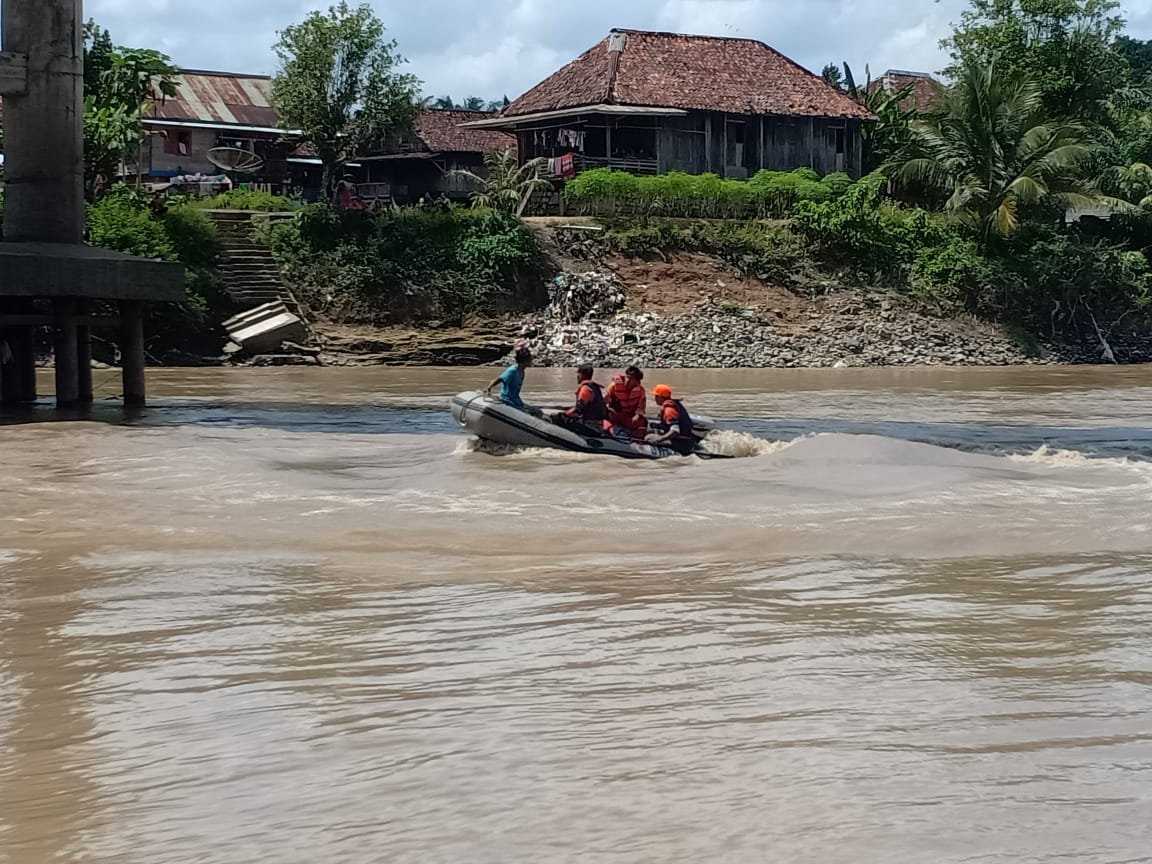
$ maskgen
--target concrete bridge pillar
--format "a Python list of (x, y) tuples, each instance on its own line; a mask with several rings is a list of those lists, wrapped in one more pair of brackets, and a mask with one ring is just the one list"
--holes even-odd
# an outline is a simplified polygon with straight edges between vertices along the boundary
[(5, 206), (3, 226), (5, 242), (82, 243), (84, 234), (83, 155), (83, 25), (81, 0), (1, 0), (3, 51), (21, 56), (27, 68), (22, 93), (10, 93), (4, 98)]
[[(3, 45), (0, 54), (0, 92), (3, 96), (6, 191), (0, 263), (0, 329), (13, 355), (0, 373), (0, 400), (7, 403), (35, 400), (35, 327), (51, 323), (55, 344), (57, 405), (80, 405), (92, 399), (88, 298), (120, 302), (125, 403), (144, 404), (144, 347), (141, 310), (143, 301), (178, 301), (184, 297), (182, 266), (145, 260), (84, 246), (83, 59), (83, 0), (0, 0)], [(30, 306), (32, 300), (51, 301), (51, 315), (42, 321)]]

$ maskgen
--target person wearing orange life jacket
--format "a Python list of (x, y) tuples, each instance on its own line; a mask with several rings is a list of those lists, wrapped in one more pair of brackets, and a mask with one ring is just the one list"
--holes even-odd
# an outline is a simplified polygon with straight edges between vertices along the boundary
[(581, 434), (603, 435), (608, 429), (607, 418), (608, 412), (601, 386), (593, 380), (594, 370), (591, 365), (584, 365), (577, 370), (578, 386), (576, 393), (576, 405), (556, 416), (557, 423)]
[(644, 378), (643, 372), (637, 366), (631, 366), (626, 371), (624, 376), (616, 376), (613, 383), (608, 389), (605, 397), (608, 411), (608, 419), (611, 425), (627, 432), (636, 440), (643, 440), (648, 430), (646, 415), (646, 393), (642, 383)]
[(693, 433), (693, 425), (690, 415), (681, 401), (673, 398), (673, 394), (670, 386), (661, 384), (653, 388), (653, 395), (659, 408), (657, 427), (658, 431), (654, 434), (647, 436), (646, 441), (650, 444), (669, 447), (682, 455), (690, 455), (696, 450), (698, 445)]

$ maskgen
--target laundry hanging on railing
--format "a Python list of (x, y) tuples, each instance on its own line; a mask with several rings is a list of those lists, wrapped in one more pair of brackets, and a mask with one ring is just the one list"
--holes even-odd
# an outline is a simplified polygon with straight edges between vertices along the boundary
[(556, 149), (568, 149), (582, 153), (585, 151), (586, 132), (567, 129), (559, 129), (557, 130), (538, 130), (533, 133), (533, 146), (540, 152)]

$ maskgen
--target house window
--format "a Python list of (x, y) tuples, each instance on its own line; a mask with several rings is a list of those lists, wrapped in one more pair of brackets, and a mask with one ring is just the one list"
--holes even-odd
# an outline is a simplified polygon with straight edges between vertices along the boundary
[(845, 130), (843, 127), (835, 129), (835, 151), (837, 155), (845, 155)]
[(165, 142), (165, 152), (168, 155), (181, 156), (189, 156), (191, 148), (191, 132), (186, 130), (171, 130), (166, 133)]

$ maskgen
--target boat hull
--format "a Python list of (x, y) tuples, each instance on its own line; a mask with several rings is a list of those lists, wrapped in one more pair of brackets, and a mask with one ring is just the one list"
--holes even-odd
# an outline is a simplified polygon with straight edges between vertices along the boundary
[(482, 392), (470, 391), (453, 396), (450, 410), (456, 422), (483, 440), (506, 445), (558, 449), (573, 452), (600, 454), (632, 459), (660, 459), (680, 455), (670, 448), (643, 443), (591, 436), (584, 436), (523, 411), (514, 408)]

